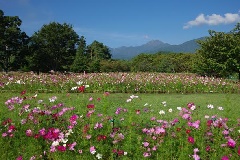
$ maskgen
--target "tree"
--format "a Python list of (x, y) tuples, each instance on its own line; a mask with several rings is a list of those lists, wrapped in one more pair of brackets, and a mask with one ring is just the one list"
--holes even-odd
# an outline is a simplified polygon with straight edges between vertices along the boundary
[(96, 59), (100, 60), (105, 59), (105, 60), (107, 59), (111, 59), (111, 54), (109, 48), (102, 43), (99, 42), (95, 40), (96, 41), (93, 41), (89, 46), (88, 44), (87, 50), (89, 57), (91, 60)]
[(106, 60), (111, 59), (111, 54), (109, 48), (102, 43), (99, 42), (95, 40), (91, 44), (87, 46), (87, 53), (89, 61), (89, 69), (87, 69), (91, 72), (100, 72), (100, 61), (102, 60)]
[[(204, 75), (220, 77), (226, 77), (230, 75), (232, 75), (236, 73), (240, 74), (240, 49), (239, 45), (240, 43), (239, 24), (237, 24), (235, 28), (230, 32), (228, 33), (212, 31), (211, 29), (209, 32), (210, 36), (203, 40), (197, 42), (200, 44), (200, 48), (197, 52), (198, 60), (197, 69), (197, 73)], [(240, 80), (240, 75), (239, 78)]]
[(231, 52), (232, 52), (232, 54), (234, 58), (230, 59), (230, 61), (232, 61), (231, 65), (229, 66), (233, 72), (239, 73), (238, 74), (238, 78), (240, 81), (240, 23), (237, 23), (237, 25), (235, 27), (231, 32), (233, 35), (233, 41), (234, 41), (232, 45), (234, 46)]
[(46, 72), (52, 70), (56, 71), (69, 70), (72, 63), (75, 57), (76, 51), (76, 46), (79, 40), (79, 36), (77, 34), (72, 28), (72, 26), (65, 23), (61, 24), (56, 22), (51, 22), (51, 23), (47, 25), (43, 25), (43, 27), (31, 37), (31, 49), (33, 53), (29, 58), (30, 63), (33, 70)]
[(149, 71), (149, 72), (153, 71), (153, 63), (154, 59), (153, 56), (155, 55), (142, 53), (138, 55), (132, 59), (131, 71), (138, 72), (138, 71), (143, 72)]
[(21, 32), (21, 31), (20, 27), (22, 22), (19, 18), (18, 16), (4, 16), (4, 12), (0, 9), (0, 64), (4, 71), (8, 72), (10, 68), (14, 69), (18, 69), (22, 64), (24, 62), (25, 56), (25, 52), (23, 52), (24, 47), (26, 49), (28, 41), (28, 37), (25, 32)]
[(84, 37), (85, 36), (81, 36), (81, 38), (80, 38), (76, 54), (75, 58), (72, 65), (71, 66), (71, 71), (76, 72), (82, 72), (87, 71), (88, 67), (88, 58), (86, 54), (86, 41)]

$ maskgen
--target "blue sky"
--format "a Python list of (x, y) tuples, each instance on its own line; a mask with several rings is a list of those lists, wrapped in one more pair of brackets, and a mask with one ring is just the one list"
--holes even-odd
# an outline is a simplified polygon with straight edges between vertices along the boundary
[(123, 46), (136, 46), (144, 44), (151, 40), (160, 40), (166, 43), (173, 44), (180, 44), (186, 41), (209, 35), (207, 30), (212, 30), (224, 32), (228, 32), (234, 28), (237, 22), (240, 22), (240, 0), (152, 0), (68, 0), (70, 1), (62, 0), (0, 0), (0, 8), (6, 16), (18, 16), (22, 21), (21, 29), (30, 36), (35, 32), (39, 31), (43, 25), (51, 22), (66, 23), (70, 24), (78, 35), (85, 37), (88, 44), (96, 40), (112, 48)]

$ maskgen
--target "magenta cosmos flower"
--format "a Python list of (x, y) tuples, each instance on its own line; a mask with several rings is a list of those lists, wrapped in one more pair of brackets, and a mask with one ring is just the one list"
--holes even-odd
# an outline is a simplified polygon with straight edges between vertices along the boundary
[(193, 137), (189, 136), (188, 138), (188, 142), (194, 144), (194, 142), (195, 142)]

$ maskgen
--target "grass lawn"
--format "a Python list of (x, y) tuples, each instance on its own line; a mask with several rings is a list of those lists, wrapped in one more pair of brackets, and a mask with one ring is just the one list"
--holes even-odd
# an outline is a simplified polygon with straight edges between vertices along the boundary
[[(92, 103), (96, 106), (96, 110), (99, 112), (106, 112), (105, 114), (109, 115), (113, 115), (116, 109), (120, 107), (125, 108), (134, 113), (137, 110), (142, 110), (147, 109), (153, 113), (146, 116), (150, 116), (157, 113), (161, 110), (165, 110), (165, 118), (174, 118), (178, 112), (177, 107), (187, 107), (187, 103), (194, 103), (198, 109), (199, 117), (195, 117), (202, 119), (205, 115), (209, 115), (216, 114), (220, 116), (226, 117), (230, 117), (233, 119), (240, 118), (238, 112), (237, 112), (240, 108), (240, 94), (134, 94), (139, 97), (134, 99), (129, 103), (126, 102), (132, 94), (118, 93), (111, 94), (107, 97), (103, 96), (103, 94), (97, 93), (87, 93), (79, 94), (75, 93), (67, 94), (44, 93), (40, 93), (37, 97), (38, 101), (41, 99), (47, 101), (50, 97), (54, 96), (58, 97), (57, 102), (62, 103), (69, 107), (76, 107), (77, 112), (84, 115), (87, 104)], [(8, 98), (19, 96), (19, 94), (13, 93), (1, 93), (0, 101), (1, 111), (5, 117), (8, 111), (4, 105), (4, 103)], [(210, 103), (215, 107), (212, 109), (207, 108)], [(218, 107), (223, 107), (224, 111), (218, 110)], [(89, 97), (93, 97), (93, 101), (89, 102)], [(138, 116), (139, 119), (146, 118), (143, 114), (142, 118)], [(169, 109), (172, 109), (172, 112), (168, 114)], [(161, 102), (166, 102), (165, 107)], [(28, 96), (32, 96), (35, 94), (30, 94)], [(100, 98), (101, 103), (98, 103)]]

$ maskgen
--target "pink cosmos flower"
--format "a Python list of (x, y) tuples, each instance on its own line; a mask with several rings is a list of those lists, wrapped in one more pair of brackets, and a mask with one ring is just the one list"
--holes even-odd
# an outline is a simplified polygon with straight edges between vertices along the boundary
[(195, 160), (200, 160), (200, 156), (196, 154), (195, 154), (193, 155), (192, 155), (194, 159)]
[(236, 144), (236, 142), (232, 139), (230, 138), (227, 143), (227, 144), (230, 148), (234, 148)]
[(157, 118), (153, 117), (152, 116), (151, 121), (155, 121), (156, 119)]
[(45, 128), (41, 128), (43, 129), (39, 130), (40, 135), (42, 136), (46, 134), (46, 132)]
[(86, 139), (91, 139), (91, 135), (86, 135)]
[(102, 123), (99, 123), (97, 122), (94, 127), (94, 129), (99, 129), (103, 127)]
[(165, 133), (165, 129), (161, 127), (156, 127), (155, 130), (155, 134)]
[(57, 146), (57, 150), (62, 152), (66, 151), (66, 147), (62, 146)]
[(190, 114), (184, 114), (182, 117), (183, 119), (190, 120), (191, 118)]
[(228, 160), (230, 159), (226, 156), (224, 156), (220, 159), (223, 160)]
[(155, 146), (151, 149), (154, 151), (158, 150), (157, 149), (157, 146)]
[(16, 160), (23, 160), (23, 158), (24, 157), (20, 156), (19, 157), (18, 156)]
[(7, 135), (7, 133), (2, 133), (2, 137), (6, 137)]
[(144, 157), (148, 157), (151, 156), (151, 153), (147, 152), (144, 152), (143, 155)]
[(209, 146), (207, 146), (205, 150), (207, 151), (207, 152), (211, 150), (211, 147)]
[(149, 143), (147, 142), (143, 142), (144, 147), (150, 146), (149, 145)]
[(91, 154), (95, 154), (96, 152), (96, 150), (94, 146), (91, 146), (90, 148), (90, 152)]
[(223, 135), (228, 135), (229, 133), (229, 131), (227, 130), (225, 130), (223, 131), (222, 132)]
[(32, 137), (32, 133), (33, 134), (31, 129), (27, 129), (29, 130), (26, 130), (26, 136), (30, 137), (31, 135)]
[(193, 137), (189, 136), (188, 138), (188, 142), (192, 144), (194, 144), (194, 142), (195, 142)]
[(75, 147), (77, 143), (75, 142), (73, 142), (73, 143), (69, 145), (69, 150), (74, 150), (74, 146)]

